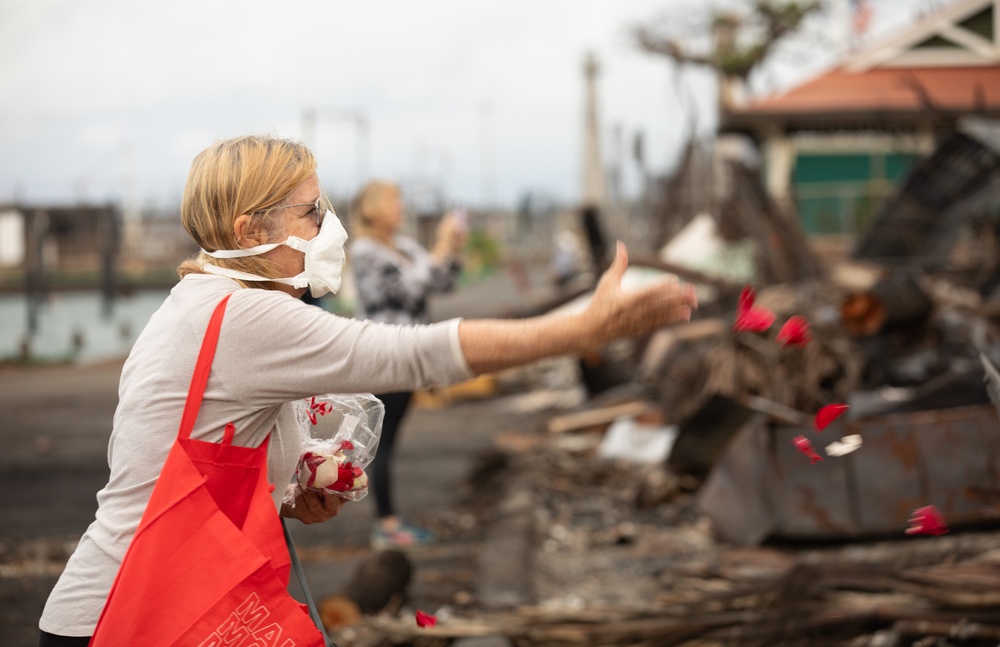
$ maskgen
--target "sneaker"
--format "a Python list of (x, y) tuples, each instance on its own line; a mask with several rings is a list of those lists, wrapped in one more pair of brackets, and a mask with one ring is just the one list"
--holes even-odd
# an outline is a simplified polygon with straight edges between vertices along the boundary
[(428, 529), (403, 521), (394, 529), (389, 531), (376, 521), (371, 537), (371, 547), (375, 549), (410, 548), (426, 546), (436, 543), (437, 537)]

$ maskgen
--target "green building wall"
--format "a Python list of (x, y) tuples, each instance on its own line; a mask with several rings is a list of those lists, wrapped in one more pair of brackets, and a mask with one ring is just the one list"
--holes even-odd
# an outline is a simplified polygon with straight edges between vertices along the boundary
[(797, 156), (792, 178), (793, 193), (801, 221), (807, 233), (814, 235), (831, 234), (856, 234), (864, 231), (877, 210), (880, 203), (891, 194), (894, 186), (906, 173), (917, 156), (913, 154), (890, 152), (832, 153), (800, 152)]

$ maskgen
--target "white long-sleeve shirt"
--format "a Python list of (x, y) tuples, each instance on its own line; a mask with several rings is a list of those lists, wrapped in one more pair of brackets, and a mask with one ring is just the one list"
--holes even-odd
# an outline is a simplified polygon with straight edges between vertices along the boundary
[(276, 290), (242, 289), (234, 280), (216, 275), (190, 274), (178, 283), (139, 336), (123, 367), (108, 454), (111, 471), (108, 484), (97, 494), (99, 509), (48, 599), (39, 624), (44, 631), (63, 636), (90, 636), (175, 438), (195, 363), (211, 313), (225, 295), (231, 293), (204, 398), (191, 438), (220, 442), (226, 423), (235, 423), (235, 445), (258, 446), (269, 434), (268, 479), (275, 484), (274, 501), (279, 509), (286, 484), (292, 479), (300, 454), (300, 436), (291, 402), (323, 393), (391, 392), (460, 381), (474, 376), (459, 347), (458, 319), (427, 326), (395, 326), (338, 317)]

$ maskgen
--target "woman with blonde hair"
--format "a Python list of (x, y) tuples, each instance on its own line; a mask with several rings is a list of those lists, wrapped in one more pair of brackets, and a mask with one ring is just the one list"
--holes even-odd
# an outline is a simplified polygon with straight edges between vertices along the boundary
[[(437, 227), (434, 245), (429, 254), (415, 239), (399, 234), (404, 213), (399, 186), (383, 181), (370, 181), (355, 197), (351, 216), (353, 239), (349, 249), (357, 296), (357, 317), (385, 323), (409, 325), (428, 323), (428, 299), (430, 294), (451, 291), (460, 270), (461, 253), (466, 237), (466, 229), (455, 213), (446, 214)], [(376, 520), (370, 537), (373, 548), (408, 547), (432, 543), (436, 538), (430, 531), (398, 516), (393, 502), (392, 481), (392, 455), (400, 426), (407, 412), (412, 396), (412, 390), (375, 394), (385, 407), (379, 450), (370, 467), (370, 482), (376, 505)]]
[[(94, 645), (157, 644), (229, 644), (242, 631), (281, 631), (260, 625), (268, 613), (277, 618), (277, 607), (254, 606), (263, 599), (276, 605), (288, 602), (275, 592), (288, 578), (288, 554), (280, 540), (279, 514), (313, 524), (336, 516), (344, 500), (334, 495), (301, 494), (293, 507), (282, 502), (301, 455), (293, 402), (316, 394), (402, 391), (461, 380), (557, 354), (580, 353), (617, 337), (637, 335), (689, 318), (695, 300), (690, 287), (670, 284), (625, 294), (618, 287), (627, 263), (623, 247), (584, 312), (513, 321), (454, 320), (428, 325), (405, 326), (342, 318), (300, 301), (307, 288), (316, 297), (339, 289), (347, 234), (321, 194), (314, 156), (298, 142), (250, 136), (217, 142), (194, 158), (180, 210), (183, 225), (202, 251), (179, 267), (181, 278), (139, 336), (123, 366), (108, 452), (111, 477), (97, 496), (99, 508), (48, 599), (40, 621), (40, 645), (86, 645), (96, 630)], [(205, 600), (235, 568), (250, 568), (268, 583), (269, 597), (254, 590), (217, 629), (185, 619), (193, 600)], [(259, 477), (220, 481), (211, 475), (243, 456)], [(225, 459), (205, 461), (194, 455), (215, 447)], [(239, 514), (232, 512), (236, 490), (249, 501)], [(201, 522), (177, 526), (204, 512), (206, 506), (214, 511)], [(137, 561), (148, 569), (137, 579), (127, 577)], [(224, 611), (230, 598), (222, 594), (214, 604)], [(185, 586), (168, 584), (184, 576), (194, 578)], [(190, 473), (196, 463), (206, 470), (202, 476)], [(130, 599), (137, 589), (152, 598)], [(158, 524), (156, 513), (174, 521)], [(145, 630), (151, 639), (134, 639)], [(319, 644), (313, 637), (298, 644)], [(179, 633), (168, 643), (165, 633)]]

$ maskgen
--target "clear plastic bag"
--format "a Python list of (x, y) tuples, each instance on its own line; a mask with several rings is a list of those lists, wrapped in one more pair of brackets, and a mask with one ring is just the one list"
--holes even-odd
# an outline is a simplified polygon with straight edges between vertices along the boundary
[(303, 491), (334, 493), (353, 502), (364, 498), (368, 491), (367, 475), (363, 472), (375, 456), (381, 432), (384, 409), (382, 402), (370, 394), (325, 394), (298, 401), (294, 404), (296, 417), (302, 437), (301, 454), (293, 483), (286, 490), (283, 502), (294, 507), (295, 498)]

